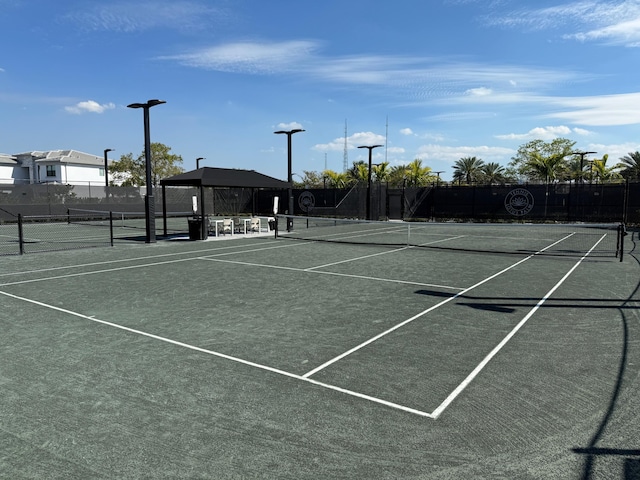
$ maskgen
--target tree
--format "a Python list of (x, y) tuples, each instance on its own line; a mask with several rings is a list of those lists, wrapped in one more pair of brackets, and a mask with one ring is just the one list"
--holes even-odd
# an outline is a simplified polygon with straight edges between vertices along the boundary
[(391, 172), (389, 166), (389, 162), (383, 162), (382, 164), (376, 165), (372, 167), (372, 172), (376, 181), (379, 182), (388, 182)]
[(361, 160), (353, 162), (352, 166), (346, 173), (349, 180), (349, 184), (360, 183), (367, 184), (368, 174), (368, 164)]
[[(112, 184), (120, 184), (123, 186), (142, 186), (146, 185), (146, 177), (145, 154), (144, 150), (138, 157), (134, 159), (132, 152), (121, 156), (120, 160), (113, 163), (110, 167), (110, 174), (112, 174)], [(160, 179), (166, 178), (183, 172), (185, 170), (180, 166), (183, 161), (181, 156), (170, 153), (171, 148), (161, 143), (151, 143), (151, 171), (152, 183), (154, 187), (158, 186)]]
[(600, 159), (596, 159), (591, 162), (590, 169), (590, 180), (595, 180), (596, 183), (603, 182), (611, 182), (622, 178), (622, 175), (616, 170), (620, 167), (618, 165), (607, 167), (608, 154), (606, 154)]
[(543, 180), (543, 182), (547, 184), (551, 181), (560, 179), (566, 171), (565, 153), (557, 153), (552, 155), (546, 156), (538, 152), (532, 152), (529, 159), (526, 164), (528, 174), (531, 178)]
[(390, 186), (397, 188), (400, 188), (406, 185), (407, 167), (406, 165), (398, 165), (393, 167), (389, 170), (389, 174), (387, 180)]
[(640, 152), (636, 151), (634, 152), (630, 152), (625, 156), (620, 158), (621, 162), (618, 166), (623, 169), (620, 173), (624, 178), (629, 179), (638, 180), (640, 177)]
[(436, 181), (436, 176), (431, 173), (431, 167), (426, 166), (422, 166), (422, 159), (416, 158), (405, 167), (405, 172), (406, 186), (418, 187), (427, 185)]
[(559, 164), (555, 167), (558, 172), (561, 170), (565, 173), (569, 171), (567, 157), (572, 154), (575, 142), (562, 138), (557, 138), (549, 142), (544, 142), (543, 140), (537, 139), (520, 146), (516, 154), (511, 160), (509, 167), (518, 174), (517, 175), (526, 179), (533, 179), (540, 178), (539, 166), (539, 159), (545, 157), (550, 159), (552, 157), (561, 159), (562, 169)]
[(346, 188), (349, 183), (349, 178), (348, 174), (343, 172), (339, 173), (332, 170), (324, 170), (323, 175), (327, 180), (327, 185), (331, 188)]
[(497, 184), (501, 184), (505, 182), (505, 168), (499, 164), (494, 162), (491, 162), (484, 165), (481, 170), (481, 175), (482, 181), (490, 185)]
[(472, 157), (463, 157), (456, 161), (454, 165), (454, 179), (460, 180), (464, 179), (467, 184), (470, 184), (479, 180), (484, 166), (484, 161), (474, 156)]
[(301, 182), (298, 182), (294, 180), (293, 185), (294, 188), (322, 188), (324, 185), (324, 176), (320, 173), (313, 171), (303, 171), (304, 175)]

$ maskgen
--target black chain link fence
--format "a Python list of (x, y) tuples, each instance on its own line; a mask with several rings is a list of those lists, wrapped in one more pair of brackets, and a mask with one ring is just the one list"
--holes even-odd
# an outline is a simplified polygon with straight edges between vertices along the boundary
[[(631, 225), (640, 224), (640, 183), (593, 184), (573, 183), (497, 186), (465, 186), (435, 185), (417, 188), (392, 189), (381, 183), (373, 183), (370, 189), (361, 185), (346, 189), (293, 189), (294, 215), (371, 219), (376, 220), (510, 222), (620, 222)], [(96, 210), (104, 213), (115, 212), (119, 215), (141, 216), (144, 212), (145, 187), (111, 187), (40, 184), (36, 185), (0, 185), (0, 255), (20, 253), (18, 217), (22, 215), (25, 232), (24, 252), (103, 245), (107, 243), (104, 238), (92, 239), (91, 235), (75, 240), (62, 238), (70, 234), (67, 223), (60, 220), (72, 209)], [(287, 191), (243, 188), (205, 188), (204, 192), (205, 214), (224, 217), (243, 215), (273, 215), (273, 197), (280, 197), (280, 213), (287, 213)], [(195, 187), (172, 187), (164, 189), (154, 189), (157, 232), (162, 232), (163, 203), (170, 217), (186, 217), (193, 211), (193, 196), (201, 203), (200, 190)], [(29, 243), (29, 228), (42, 223), (60, 224), (61, 232), (52, 233), (48, 241), (34, 240)], [(177, 218), (170, 229), (171, 234), (188, 232), (188, 221)], [(144, 240), (144, 235), (133, 234), (127, 239)], [(367, 195), (370, 195), (370, 212), (367, 212)]]

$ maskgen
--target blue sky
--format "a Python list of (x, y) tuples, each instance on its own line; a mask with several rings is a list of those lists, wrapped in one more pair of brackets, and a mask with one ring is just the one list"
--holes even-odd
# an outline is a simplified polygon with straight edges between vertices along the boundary
[(574, 140), (578, 149), (608, 154), (612, 161), (640, 148), (640, 0), (579, 1), (547, 0), (398, 0), (394, 2), (355, 0), (290, 1), (277, 0), (0, 0), (2, 47), (0, 51), (0, 152), (12, 154), (33, 150), (74, 149), (101, 156), (104, 148), (115, 148), (109, 158), (144, 150), (142, 111), (125, 108), (128, 104), (158, 98), (168, 102), (151, 110), (151, 140), (167, 144), (183, 158), (185, 170), (195, 169), (195, 158), (204, 157), (203, 166), (253, 169), (285, 180), (287, 174), (286, 137), (273, 131), (300, 127), (307, 131), (293, 135), (293, 172), (343, 170), (346, 122), (349, 164), (368, 157), (361, 145), (384, 144), (374, 151), (374, 162), (407, 163), (417, 158), (450, 180), (454, 161), (470, 155), (506, 165), (520, 145), (537, 138), (548, 141), (558, 136)]

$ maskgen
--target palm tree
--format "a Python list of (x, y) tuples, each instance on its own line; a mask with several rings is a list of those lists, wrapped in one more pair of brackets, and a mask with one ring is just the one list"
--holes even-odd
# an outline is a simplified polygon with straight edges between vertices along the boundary
[(334, 188), (346, 188), (349, 183), (349, 178), (348, 174), (343, 172), (339, 173), (332, 170), (326, 170), (322, 173), (328, 182), (328, 186)]
[(567, 177), (570, 181), (572, 180), (575, 182), (581, 181), (584, 179), (584, 175), (585, 167), (582, 160), (580, 156), (575, 155), (567, 162), (566, 167), (566, 173)]
[(431, 167), (425, 166), (423, 168), (421, 159), (418, 158), (413, 160), (410, 164), (406, 166), (405, 177), (407, 186), (424, 186), (435, 181), (435, 176), (431, 172)]
[(622, 178), (622, 175), (616, 171), (619, 167), (619, 164), (611, 167), (607, 167), (606, 163), (608, 159), (608, 155), (605, 154), (602, 159), (596, 159), (591, 162), (590, 173), (591, 179), (595, 178), (596, 183), (601, 182), (613, 181)]
[(464, 178), (466, 183), (469, 184), (478, 180), (484, 164), (484, 161), (474, 156), (472, 157), (463, 157), (456, 161), (454, 165), (454, 179), (460, 180)]
[(408, 166), (404, 165), (399, 165), (391, 168), (389, 172), (388, 181), (390, 185), (396, 188), (402, 187), (406, 185), (407, 171)]
[(358, 183), (362, 183), (365, 185), (367, 184), (368, 176), (368, 165), (363, 161), (354, 161), (351, 168), (346, 172), (349, 179), (349, 184)]
[(492, 162), (484, 165), (481, 170), (482, 174), (483, 180), (490, 185), (494, 184), (505, 183), (505, 168), (499, 164), (494, 162)]
[(374, 174), (376, 182), (388, 182), (390, 177), (391, 171), (388, 167), (389, 167), (389, 162), (384, 162), (377, 165), (373, 166), (372, 170), (373, 176)]
[(560, 179), (565, 174), (565, 163), (564, 159), (566, 155), (565, 153), (559, 153), (548, 156), (544, 156), (537, 152), (531, 152), (529, 160), (527, 162), (526, 166), (529, 173), (533, 178), (538, 178), (548, 184), (551, 181)]
[(618, 167), (624, 169), (619, 173), (625, 178), (637, 180), (640, 176), (640, 152), (636, 151), (628, 153), (626, 156), (620, 158), (621, 162)]

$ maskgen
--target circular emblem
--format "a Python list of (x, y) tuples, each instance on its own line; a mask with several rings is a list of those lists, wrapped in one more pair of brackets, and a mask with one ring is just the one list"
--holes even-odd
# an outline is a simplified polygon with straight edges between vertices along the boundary
[(308, 191), (304, 191), (298, 198), (298, 203), (302, 211), (308, 213), (312, 211), (315, 205), (315, 198), (312, 193)]
[(529, 213), (532, 209), (534, 205), (534, 199), (532, 194), (526, 189), (522, 188), (518, 188), (510, 191), (506, 196), (504, 203), (507, 211), (514, 216), (523, 216)]

